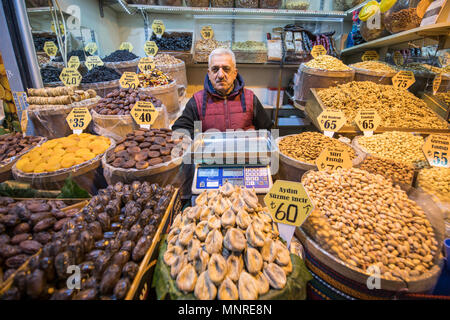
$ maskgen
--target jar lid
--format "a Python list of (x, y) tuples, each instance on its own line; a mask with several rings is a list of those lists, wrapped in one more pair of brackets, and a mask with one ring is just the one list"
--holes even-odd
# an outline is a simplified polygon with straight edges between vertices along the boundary
[(380, 7), (380, 11), (383, 13), (387, 11), (392, 8), (392, 6), (398, 1), (396, 0), (381, 0)]
[(372, 16), (379, 10), (379, 5), (377, 1), (373, 0), (374, 1), (369, 1), (361, 10), (359, 14), (359, 19), (362, 21), (366, 21)]

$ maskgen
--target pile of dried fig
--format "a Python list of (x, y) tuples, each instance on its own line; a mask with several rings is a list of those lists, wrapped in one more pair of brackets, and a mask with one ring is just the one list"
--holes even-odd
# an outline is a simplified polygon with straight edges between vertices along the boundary
[(127, 134), (125, 138), (118, 142), (116, 148), (107, 153), (106, 158), (106, 162), (112, 166), (118, 168), (130, 169), (132, 168), (140, 170), (162, 163), (172, 161), (172, 156), (177, 157), (182, 155), (183, 151), (181, 143), (183, 138), (173, 137), (171, 129), (144, 129), (142, 128)]
[[(0, 299), (23, 299), (27, 298), (61, 300), (124, 299), (139, 269), (139, 265), (150, 247), (161, 220), (171, 200), (174, 190), (172, 185), (163, 188), (156, 184), (134, 182), (129, 185), (117, 183), (99, 191), (98, 195), (94, 196), (86, 207), (71, 217), (43, 248), (40, 254), (32, 258), (27, 269), (16, 274), (13, 285)], [(68, 289), (67, 280), (74, 272), (70, 267), (79, 267), (81, 275), (81, 289)]]
[(217, 191), (205, 191), (197, 197), (195, 207), (187, 208), (175, 218), (167, 239), (168, 243), (167, 250), (164, 254), (164, 263), (170, 267), (170, 275), (176, 282), (177, 288), (185, 293), (193, 292), (196, 298), (202, 300), (218, 299), (223, 300), (256, 300), (261, 295), (266, 293), (271, 289), (282, 289), (286, 286), (287, 277), (292, 271), (292, 264), (289, 250), (279, 239), (279, 235), (277, 227), (266, 208), (262, 208), (254, 191), (233, 186), (227, 183)]
[(16, 157), (25, 153), (25, 152), (39, 144), (43, 138), (34, 136), (26, 136), (24, 137), (22, 133), (19, 132), (11, 134), (5, 135), (0, 136), (0, 167), (11, 158)]

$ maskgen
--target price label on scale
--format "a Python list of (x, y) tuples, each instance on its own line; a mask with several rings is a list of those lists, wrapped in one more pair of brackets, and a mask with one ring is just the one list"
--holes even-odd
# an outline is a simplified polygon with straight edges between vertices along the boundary
[(316, 45), (312, 48), (311, 53), (311, 55), (315, 58), (316, 58), (321, 55), (325, 55), (327, 54), (327, 50), (322, 46), (324, 45)]
[(58, 51), (58, 48), (53, 41), (46, 41), (44, 44), (44, 50), (46, 54), (50, 57), (55, 57)]
[(141, 101), (137, 101), (131, 111), (131, 115), (138, 125), (142, 126), (141, 127), (149, 129), (150, 127), (155, 121), (158, 116), (159, 113), (151, 102)]
[(393, 55), (393, 59), (395, 64), (398, 66), (400, 66), (404, 64), (404, 58), (402, 54), (398, 51), (395, 51)]
[(122, 88), (130, 88), (135, 89), (137, 88), (139, 84), (139, 80), (137, 74), (134, 72), (124, 72), (121, 77), (119, 82)]
[(343, 112), (339, 110), (325, 109), (317, 118), (320, 128), (326, 136), (333, 137), (334, 132), (338, 132), (347, 121)]
[(442, 81), (442, 73), (441, 75), (440, 73), (436, 75), (433, 81), (433, 95), (437, 95), (436, 94), (438, 91)]
[(449, 155), (450, 157), (450, 135), (430, 135), (426, 139), (422, 149), (427, 160), (431, 166), (442, 167), (450, 168)]
[(381, 117), (380, 117), (375, 109), (365, 108), (367, 109), (359, 109), (355, 117), (355, 121), (360, 130), (363, 131), (365, 136), (369, 136), (373, 135), (373, 133), (377, 128), (381, 122)]
[(362, 56), (362, 61), (374, 61), (379, 60), (379, 53), (378, 55), (377, 51), (371, 50), (369, 51), (365, 51), (363, 55)]
[(92, 55), (96, 52), (98, 48), (96, 43), (95, 42), (91, 42), (87, 44), (84, 49), (85, 49), (85, 51), (91, 55)]
[(65, 86), (79, 86), (82, 78), (82, 76), (78, 71), (77, 69), (69, 68), (64, 68), (61, 73), (59, 79), (63, 82)]
[(165, 25), (164, 25), (163, 21), (159, 20), (154, 20), (152, 24), (152, 29), (154, 33), (155, 33), (158, 38), (162, 38), (161, 37), (164, 33), (165, 29)]
[(85, 130), (88, 126), (92, 119), (91, 115), (87, 107), (76, 107), (71, 110), (71, 111), (67, 117), (66, 120), (70, 128), (73, 132), (75, 134), (81, 134), (83, 130)]
[(203, 26), (201, 30), (201, 34), (203, 38), (203, 39), (207, 40), (213, 38), (214, 34), (214, 32), (211, 26)]
[(320, 171), (327, 170), (348, 169), (352, 167), (352, 162), (347, 150), (343, 148), (335, 147), (329, 147), (323, 150), (319, 156), (315, 161), (317, 166)]
[(104, 64), (104, 63), (99, 56), (88, 56), (87, 55), (85, 64), (88, 70), (90, 70), (95, 67), (98, 66), (103, 66)]
[(144, 46), (144, 50), (147, 56), (151, 56), (153, 57), (157, 54), (158, 50), (158, 47), (154, 41), (146, 41), (145, 45)]
[(415, 80), (414, 73), (411, 71), (400, 71), (392, 78), (392, 82), (394, 87), (403, 89), (407, 89), (412, 85), (414, 84)]
[(68, 68), (77, 69), (78, 69), (80, 65), (80, 61), (78, 56), (71, 56), (68, 62)]
[(144, 57), (140, 59), (138, 66), (141, 72), (143, 73), (153, 70), (155, 67), (155, 63), (152, 56), (151, 58), (150, 56), (148, 57)]
[(289, 245), (296, 227), (301, 226), (313, 210), (314, 206), (301, 182), (294, 182), (281, 180), (277, 180), (264, 198), (264, 201), (269, 210), (274, 221), (278, 223), (280, 235)]
[(133, 49), (133, 45), (129, 42), (122, 42), (119, 47), (120, 50), (128, 50), (130, 53)]

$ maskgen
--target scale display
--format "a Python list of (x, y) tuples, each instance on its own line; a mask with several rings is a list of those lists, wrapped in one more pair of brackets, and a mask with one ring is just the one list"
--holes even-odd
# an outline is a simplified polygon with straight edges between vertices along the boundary
[(201, 167), (200, 165), (197, 169), (194, 181), (194, 190), (216, 189), (228, 182), (236, 186), (242, 186), (248, 188), (255, 188), (255, 190), (268, 189), (271, 184), (270, 169), (266, 166), (221, 167)]

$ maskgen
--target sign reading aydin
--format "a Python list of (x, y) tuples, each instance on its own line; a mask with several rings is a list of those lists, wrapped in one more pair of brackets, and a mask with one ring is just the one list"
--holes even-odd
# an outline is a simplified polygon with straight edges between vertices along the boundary
[(139, 84), (139, 80), (137, 74), (134, 72), (124, 72), (121, 77), (119, 82), (122, 88), (130, 88), (135, 89), (137, 88)]

